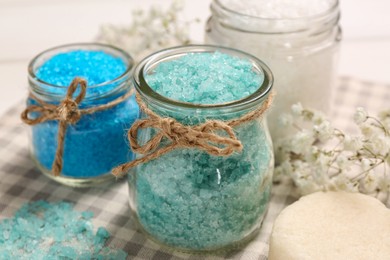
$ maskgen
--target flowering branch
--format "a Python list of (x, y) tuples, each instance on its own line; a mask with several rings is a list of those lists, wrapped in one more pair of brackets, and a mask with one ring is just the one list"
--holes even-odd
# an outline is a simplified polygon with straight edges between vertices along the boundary
[(303, 195), (322, 190), (341, 190), (353, 192), (359, 192), (376, 196), (384, 202), (389, 200), (390, 188), (390, 178), (387, 168), (390, 164), (390, 110), (381, 112), (378, 117), (369, 116), (367, 111), (360, 107), (355, 111), (354, 120), (360, 131), (359, 135), (353, 136), (334, 128), (321, 112), (303, 108), (301, 104), (294, 104), (292, 108), (292, 113), (283, 115), (280, 121), (284, 127), (292, 127), (297, 130), (293, 135), (277, 142), (275, 150), (276, 159), (275, 180), (286, 176), (292, 179), (299, 193)]
[(182, 1), (176, 0), (171, 3), (167, 10), (163, 10), (158, 6), (153, 6), (147, 11), (139, 9), (134, 11), (132, 17), (132, 21), (128, 26), (108, 25), (104, 25), (101, 27), (97, 37), (97, 41), (117, 46), (123, 49), (133, 56), (136, 62), (140, 61), (144, 57), (158, 50), (179, 45), (186, 45), (191, 43), (189, 36), (189, 29), (190, 25), (199, 20), (183, 21), (179, 19), (181, 13), (184, 7)]

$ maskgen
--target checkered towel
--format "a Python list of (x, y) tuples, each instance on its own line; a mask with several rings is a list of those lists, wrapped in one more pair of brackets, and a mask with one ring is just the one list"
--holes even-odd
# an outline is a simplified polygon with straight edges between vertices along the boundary
[[(135, 230), (135, 226), (130, 217), (130, 210), (128, 204), (128, 195), (126, 182), (120, 181), (111, 185), (95, 188), (74, 189), (59, 184), (42, 175), (35, 167), (29, 156), (26, 128), (19, 119), (19, 114), (25, 104), (20, 103), (5, 114), (0, 121), (0, 219), (12, 217), (15, 211), (23, 204), (30, 201), (45, 200), (53, 202), (63, 200), (73, 202), (76, 210), (83, 211), (87, 210), (95, 213), (94, 223), (95, 227), (102, 226), (108, 229), (112, 236), (108, 243), (109, 247), (120, 248), (127, 252), (130, 259), (154, 259), (158, 260), (179, 259), (239, 259), (250, 260), (267, 259), (268, 247), (268, 241), (274, 220), (281, 210), (296, 199), (292, 195), (292, 186), (288, 184), (275, 185), (268, 212), (258, 236), (245, 247), (240, 250), (224, 254), (210, 256), (190, 255), (182, 253), (168, 251), (148, 239), (142, 234)], [(347, 131), (354, 131), (351, 118), (357, 106), (364, 106), (374, 114), (380, 110), (389, 107), (390, 95), (390, 85), (358, 81), (350, 78), (342, 77), (339, 81), (338, 87), (335, 92), (332, 119), (336, 126)]]

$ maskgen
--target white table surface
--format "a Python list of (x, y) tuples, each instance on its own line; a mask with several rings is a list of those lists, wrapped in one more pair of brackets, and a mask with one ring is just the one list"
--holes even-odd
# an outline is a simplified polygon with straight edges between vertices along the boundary
[[(30, 59), (38, 53), (50, 47), (67, 43), (92, 41), (101, 23), (125, 24), (130, 22), (132, 9), (147, 7), (153, 4), (159, 4), (164, 8), (170, 4), (170, 0), (145, 0), (139, 1), (131, 0), (1, 0), (0, 2), (0, 115), (27, 95), (27, 65)], [(340, 58), (339, 74), (375, 82), (390, 83), (390, 14), (389, 16), (390, 0), (341, 0), (343, 39)], [(203, 24), (210, 13), (209, 8), (210, 0), (201, 0), (195, 1), (185, 0), (185, 15), (189, 18), (199, 17), (202, 23), (194, 27), (191, 33), (193, 39), (199, 41), (203, 40)]]

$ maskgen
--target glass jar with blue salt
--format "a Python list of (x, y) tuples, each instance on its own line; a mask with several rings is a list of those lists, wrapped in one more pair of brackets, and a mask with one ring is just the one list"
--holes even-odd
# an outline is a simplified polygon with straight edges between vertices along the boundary
[(264, 112), (270, 104), (273, 79), (272, 73), (266, 65), (255, 57), (240, 51), (214, 46), (199, 45), (172, 48), (158, 52), (144, 59), (136, 68), (134, 74), (137, 100), (141, 108), (141, 120), (136, 121), (129, 133), (129, 138), (133, 150), (137, 153), (137, 159), (128, 165), (122, 165), (116, 169), (128, 174), (131, 209), (140, 228), (153, 240), (163, 245), (179, 250), (190, 252), (218, 251), (237, 247), (250, 240), (258, 232), (267, 209), (271, 193), (273, 165), (272, 145), (264, 116)]
[(108, 45), (92, 43), (59, 46), (45, 51), (34, 58), (29, 65), (28, 70), (29, 89), (30, 93), (27, 103), (27, 108), (22, 114), (22, 120), (31, 126), (31, 142), (30, 149), (32, 157), (38, 168), (47, 176), (58, 182), (71, 186), (78, 187), (94, 186), (113, 179), (111, 169), (117, 165), (132, 159), (133, 155), (129, 151), (128, 144), (124, 137), (126, 131), (139, 115), (138, 106), (135, 101), (131, 73), (134, 65), (131, 57), (122, 50)]

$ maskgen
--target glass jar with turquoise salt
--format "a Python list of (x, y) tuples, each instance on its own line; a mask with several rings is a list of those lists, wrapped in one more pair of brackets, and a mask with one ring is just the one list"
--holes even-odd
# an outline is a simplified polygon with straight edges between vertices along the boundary
[[(222, 250), (237, 247), (252, 238), (260, 228), (270, 198), (273, 163), (272, 145), (264, 116), (233, 126), (233, 131), (242, 145), (242, 149), (226, 156), (217, 156), (198, 147), (178, 147), (156, 158), (132, 168), (129, 173), (130, 207), (140, 227), (150, 238), (159, 243), (175, 249), (192, 252)], [(170, 127), (163, 124), (176, 125), (171, 119), (185, 126), (196, 127), (207, 122), (231, 122), (262, 107), (268, 98), (273, 82), (272, 74), (266, 65), (255, 57), (233, 49), (201, 45), (172, 48), (158, 52), (144, 59), (137, 67), (134, 73), (137, 95), (146, 107), (162, 119), (161, 128)], [(157, 128), (149, 127), (146, 120), (136, 136), (139, 144), (145, 144), (158, 134)], [(156, 149), (163, 149), (171, 145), (175, 138), (171, 136), (162, 140)], [(214, 130), (221, 138), (229, 136), (221, 130)], [(203, 142), (195, 136), (189, 144)], [(141, 111), (141, 119), (148, 120), (147, 114)], [(213, 149), (224, 149), (223, 145), (217, 144)], [(211, 145), (212, 140), (205, 140), (206, 145)], [(169, 130), (180, 134), (180, 129)], [(139, 161), (143, 156), (137, 155)]]
[[(138, 107), (133, 94), (133, 86), (130, 75), (133, 68), (133, 59), (123, 51), (114, 47), (107, 45), (91, 43), (92, 44), (74, 44), (57, 47), (45, 51), (34, 58), (28, 66), (30, 95), (27, 101), (27, 108), (24, 113), (25, 121), (31, 125), (31, 142), (30, 149), (32, 157), (38, 168), (47, 176), (58, 182), (71, 186), (82, 187), (96, 185), (113, 179), (111, 169), (117, 165), (132, 159), (132, 154), (128, 152), (128, 144), (124, 138), (125, 132), (138, 116)], [(70, 94), (71, 103), (76, 107), (71, 111), (70, 117), (76, 113), (80, 113), (80, 117), (75, 121), (61, 121), (61, 113), (67, 94)], [(59, 131), (61, 127), (65, 128), (61, 152)], [(69, 93), (72, 82), (76, 77), (79, 81), (75, 83), (74, 93)], [(81, 97), (82, 83), (86, 85), (85, 96)], [(56, 159), (59, 155), (61, 166), (59, 170)]]

